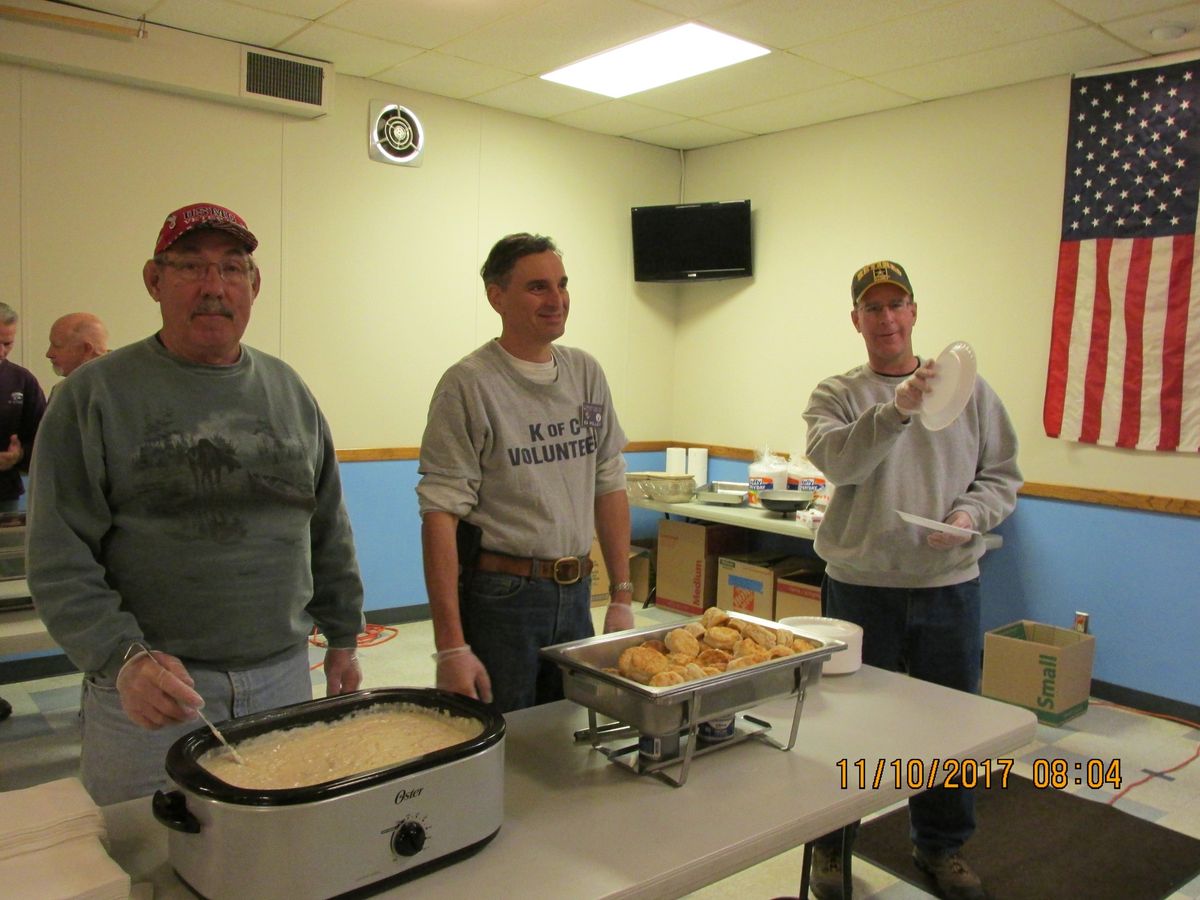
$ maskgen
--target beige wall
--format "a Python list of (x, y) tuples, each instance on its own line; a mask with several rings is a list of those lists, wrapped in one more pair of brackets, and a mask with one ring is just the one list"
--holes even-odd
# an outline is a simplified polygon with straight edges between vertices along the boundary
[[(675, 439), (803, 451), (802, 413), (811, 390), (820, 379), (865, 361), (865, 349), (850, 321), (849, 281), (857, 267), (884, 256), (902, 262), (912, 279), (920, 312), (913, 339), (919, 355), (935, 355), (952, 340), (966, 340), (976, 348), (980, 371), (1005, 401), (1020, 436), (1022, 467), (1027, 480), (1189, 498), (1200, 497), (1196, 454), (1157, 454), (1090, 447), (1045, 437), (1041, 422), (1060, 222), (1069, 79), (1055, 78), (694, 151), (687, 156), (687, 196), (695, 200), (751, 198), (754, 208), (756, 272), (754, 279), (682, 288), (673, 373)], [(711, 364), (715, 347), (722, 347), (723, 367)]]
[[(415, 446), (419, 441), (429, 394), (441, 370), (498, 331), (475, 274), (490, 243), (507, 230), (528, 229), (554, 234), (565, 252), (574, 301), (566, 341), (594, 352), (606, 367), (625, 429), (632, 440), (679, 440), (802, 451), (804, 403), (818, 379), (859, 363), (865, 352), (849, 321), (848, 279), (855, 267), (884, 255), (907, 265), (920, 302), (916, 349), (927, 355), (960, 338), (976, 346), (982, 373), (1005, 399), (1021, 437), (1023, 467), (1028, 480), (1192, 498), (1200, 497), (1194, 454), (1161, 455), (1087, 447), (1044, 437), (1041, 416), (1059, 222), (1068, 80), (1052, 79), (695, 151), (686, 155), (686, 197), (695, 200), (752, 198), (757, 242), (755, 279), (685, 286), (634, 284), (627, 231), (630, 205), (674, 202), (680, 177), (677, 153), (360, 79), (338, 76), (331, 115), (309, 120), (0, 63), (0, 291), (24, 316), (16, 357), (48, 386), (56, 380), (42, 356), (49, 324), (61, 313), (90, 308), (108, 321), (116, 345), (140, 338), (156, 328), (157, 313), (139, 278), (164, 212), (200, 198), (230, 205), (245, 215), (260, 238), (264, 283), (247, 340), (295, 364), (322, 400), (340, 447)], [(420, 168), (387, 167), (367, 160), (365, 130), (371, 98), (405, 103), (420, 114), (429, 136)]]
[[(43, 356), (49, 325), (62, 313), (86, 308), (106, 319), (116, 346), (146, 336), (158, 325), (157, 310), (141, 284), (140, 272), (166, 211), (203, 199), (240, 211), (260, 239), (259, 261), (265, 278), (246, 340), (296, 365), (327, 411), (339, 448), (418, 445), (433, 384), (446, 367), (498, 332), (498, 319), (486, 302), (477, 271), (492, 241), (511, 230), (551, 233), (564, 251), (574, 301), (565, 341), (593, 352), (606, 367), (625, 429), (633, 439), (658, 439), (670, 433), (670, 393), (644, 386), (669, 384), (674, 328), (674, 292), (638, 292), (633, 284), (627, 219), (630, 205), (674, 200), (679, 166), (674, 152), (354, 78), (338, 77), (332, 114), (313, 121), (36, 69), (0, 65), (0, 238), (0, 287), (23, 314), (16, 360), (31, 368), (47, 388), (57, 380)], [(403, 103), (418, 112), (428, 136), (423, 166), (408, 168), (371, 163), (365, 151), (369, 104), (374, 97)]]

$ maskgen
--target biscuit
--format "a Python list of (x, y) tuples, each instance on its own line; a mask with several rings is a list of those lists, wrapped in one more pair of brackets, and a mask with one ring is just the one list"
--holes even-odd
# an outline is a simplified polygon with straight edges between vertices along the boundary
[(665, 671), (656, 674), (649, 679), (649, 686), (671, 686), (684, 683), (686, 679), (683, 675), (678, 672), (672, 671)]
[(700, 622), (704, 627), (709, 628), (719, 625), (723, 625), (729, 618), (728, 614), (724, 610), (717, 607), (710, 607), (704, 611), (701, 617)]
[(651, 648), (640, 646), (635, 646), (626, 649), (621, 655), (618, 661), (618, 668), (623, 676), (644, 684), (648, 683), (653, 676), (666, 670), (669, 664), (666, 656)]
[(709, 647), (701, 651), (697, 658), (697, 662), (704, 666), (709, 666), (718, 665), (723, 666), (729, 662), (732, 657), (728, 651)]
[(697, 656), (700, 651), (700, 645), (695, 637), (682, 628), (676, 628), (666, 634), (664, 642), (669, 650), (673, 652), (686, 654), (692, 657)]
[(736, 630), (723, 626), (711, 626), (707, 631), (703, 642), (710, 647), (730, 651), (740, 636)]
[(656, 650), (658, 652), (665, 655), (669, 652), (667, 646), (662, 640), (656, 639), (648, 639), (641, 644), (641, 646)]
[(765, 652), (765, 648), (749, 637), (738, 640), (735, 644), (732, 651), (734, 658), (743, 657)]
[(742, 633), (746, 637), (751, 639), (764, 649), (769, 650), (777, 644), (777, 636), (776, 631), (772, 628), (767, 628), (756, 623), (746, 623)]

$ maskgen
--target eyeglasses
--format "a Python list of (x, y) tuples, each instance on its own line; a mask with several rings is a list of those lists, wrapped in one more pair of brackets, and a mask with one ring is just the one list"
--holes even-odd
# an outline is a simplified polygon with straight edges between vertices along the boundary
[(207, 276), (209, 268), (215, 266), (220, 279), (227, 284), (245, 284), (249, 282), (251, 274), (254, 270), (254, 262), (245, 258), (232, 258), (213, 262), (198, 257), (164, 258), (157, 259), (158, 264), (167, 266), (175, 270), (180, 280), (189, 283), (199, 282)]
[(877, 317), (881, 315), (885, 309), (894, 315), (898, 315), (908, 306), (912, 304), (911, 298), (904, 298), (891, 300), (886, 303), (873, 303), (861, 304), (857, 307), (860, 312), (872, 317)]

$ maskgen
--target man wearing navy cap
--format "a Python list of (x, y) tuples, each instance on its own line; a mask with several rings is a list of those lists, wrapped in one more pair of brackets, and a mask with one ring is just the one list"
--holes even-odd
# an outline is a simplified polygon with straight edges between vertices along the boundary
[[(856, 622), (864, 629), (863, 659), (865, 663), (965, 691), (977, 691), (982, 647), (978, 561), (984, 551), (982, 535), (1011, 514), (1021, 482), (1015, 432), (1000, 400), (981, 377), (965, 387), (964, 409), (948, 423), (934, 413), (946, 410), (938, 365), (913, 353), (912, 330), (918, 318), (912, 286), (903, 267), (887, 259), (863, 266), (853, 275), (851, 321), (866, 343), (867, 363), (819, 383), (804, 414), (807, 425), (807, 454), (836, 488), (813, 545), (828, 566), (822, 587), (824, 615)], [(959, 851), (975, 829), (972, 791), (936, 788), (909, 799), (914, 863), (935, 880), (942, 895), (953, 900), (976, 900), (985, 896), (979, 880)], [(842, 835), (838, 831), (814, 842), (813, 891), (820, 900), (845, 897)], [(905, 522), (897, 510), (950, 525), (947, 530), (926, 530)]]
[(96, 803), (107, 804), (148, 794), (165, 785), (164, 759), (171, 743), (197, 726), (197, 707), (213, 722), (311, 699), (307, 638), (315, 623), (328, 642), (324, 666), (328, 694), (354, 691), (362, 680), (354, 649), (363, 626), (361, 585), (331, 434), (315, 399), (294, 370), (280, 360), (241, 343), (262, 278), (252, 254), (259, 243), (238, 214), (214, 204), (193, 204), (168, 215), (142, 273), (146, 289), (160, 308), (162, 327), (156, 334), (89, 362), (60, 385), (43, 423), (33, 461), (28, 551), (30, 592), (50, 634), (84, 673), (82, 779)]

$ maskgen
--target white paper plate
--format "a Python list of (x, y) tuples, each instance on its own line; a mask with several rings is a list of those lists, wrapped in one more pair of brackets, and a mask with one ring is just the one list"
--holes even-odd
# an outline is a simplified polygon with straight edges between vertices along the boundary
[(982, 534), (978, 531), (963, 528), (902, 511), (896, 510), (897, 514), (906, 522), (915, 525), (937, 531), (962, 536), (969, 536)]
[(976, 373), (976, 358), (972, 347), (967, 342), (957, 341), (947, 346), (935, 360), (934, 377), (931, 384), (932, 391), (925, 395), (919, 416), (922, 425), (929, 430), (941, 430), (953, 422), (962, 411), (973, 392)]

